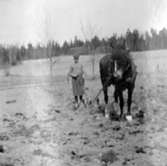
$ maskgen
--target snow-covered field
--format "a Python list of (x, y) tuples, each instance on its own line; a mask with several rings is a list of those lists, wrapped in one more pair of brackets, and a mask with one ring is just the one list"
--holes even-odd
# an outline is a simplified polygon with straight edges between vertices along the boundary
[[(67, 84), (66, 77), (69, 67), (73, 60), (71, 56), (61, 56), (57, 58), (53, 68), (52, 77), (50, 73), (50, 65), (48, 60), (33, 60), (25, 61), (21, 64), (10, 68), (10, 76), (6, 77), (4, 70), (0, 69), (0, 129), (0, 165), (7, 164), (11, 165), (40, 166), (69, 166), (78, 165), (87, 166), (91, 165), (101, 166), (102, 154), (109, 150), (115, 152), (116, 159), (107, 165), (135, 165), (139, 166), (144, 165), (166, 166), (167, 160), (167, 143), (166, 139), (167, 129), (167, 64), (167, 50), (161, 50), (159, 51), (139, 52), (133, 53), (133, 57), (138, 69), (138, 76), (136, 82), (136, 87), (133, 98), (132, 110), (134, 115), (140, 110), (145, 111), (145, 124), (138, 124), (134, 119), (134, 124), (129, 125), (125, 122), (111, 121), (107, 120), (98, 112), (97, 108), (93, 105), (86, 108), (82, 106), (75, 112), (72, 107), (72, 99), (71, 86)], [(99, 72), (98, 65), (99, 59), (104, 55), (96, 55), (96, 61), (95, 72), (97, 76), (96, 80), (91, 80), (91, 56), (82, 56), (79, 60), (83, 63), (86, 74), (86, 87), (88, 87), (87, 95), (93, 98), (101, 87), (100, 79), (98, 78)], [(112, 92), (110, 96), (112, 101)], [(103, 94), (100, 98), (103, 99)]]

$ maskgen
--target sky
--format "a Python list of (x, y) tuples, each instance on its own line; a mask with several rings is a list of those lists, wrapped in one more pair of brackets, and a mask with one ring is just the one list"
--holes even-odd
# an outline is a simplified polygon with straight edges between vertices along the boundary
[(163, 27), (167, 27), (167, 1), (163, 0), (0, 0), (0, 43), (9, 44), (26, 44), (30, 42), (34, 44), (47, 42), (49, 40), (54, 40), (62, 44), (64, 40), (70, 41), (76, 36), (84, 40), (90, 38), (94, 35), (105, 38), (110, 37), (113, 33), (124, 34), (129, 27), (132, 30), (136, 28), (140, 31), (143, 32), (150, 29), (152, 27), (158, 30), (162, 29)]

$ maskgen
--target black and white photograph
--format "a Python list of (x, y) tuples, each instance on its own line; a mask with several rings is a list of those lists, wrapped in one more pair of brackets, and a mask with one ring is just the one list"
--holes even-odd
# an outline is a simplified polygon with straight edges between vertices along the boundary
[(167, 166), (167, 1), (163, 0), (0, 0), (0, 166)]

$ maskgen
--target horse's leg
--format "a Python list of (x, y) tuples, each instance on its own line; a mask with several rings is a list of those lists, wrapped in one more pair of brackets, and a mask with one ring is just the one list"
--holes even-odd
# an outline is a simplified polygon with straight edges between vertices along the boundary
[(120, 111), (120, 117), (124, 116), (123, 115), (123, 111), (124, 103), (123, 95), (123, 91), (119, 91), (119, 95), (120, 105), (120, 109), (121, 113)]
[(114, 109), (112, 110), (117, 112), (119, 109), (118, 103), (119, 95), (117, 87), (115, 87), (114, 92), (114, 102), (112, 104), (113, 108)]
[(104, 98), (105, 104), (108, 104), (108, 90), (107, 86), (104, 86), (103, 89), (104, 94)]
[(103, 86), (104, 97), (105, 105), (105, 117), (107, 117), (108, 119), (109, 115), (109, 111), (107, 107), (108, 101), (108, 87), (107, 86)]
[(128, 102), (127, 100), (128, 107), (127, 114), (130, 115), (131, 115), (131, 107), (132, 99), (133, 87), (129, 87), (131, 88), (128, 88)]
[(117, 88), (115, 88), (114, 93), (114, 99), (117, 104), (118, 102), (118, 96), (119, 96)]

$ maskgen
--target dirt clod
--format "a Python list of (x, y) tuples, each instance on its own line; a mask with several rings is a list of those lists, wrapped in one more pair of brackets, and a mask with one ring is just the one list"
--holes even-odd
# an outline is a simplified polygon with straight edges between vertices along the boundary
[(146, 152), (143, 147), (140, 147), (136, 146), (135, 148), (135, 152), (138, 153), (146, 153)]
[(101, 158), (101, 162), (110, 163), (112, 163), (118, 160), (116, 153), (112, 150), (110, 150), (102, 154)]
[(3, 145), (0, 145), (0, 153), (4, 153), (5, 150), (4, 149)]

